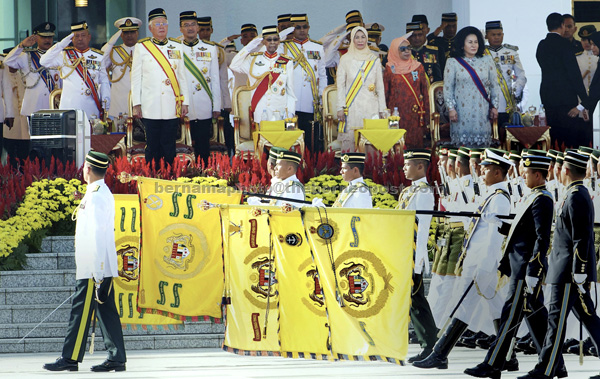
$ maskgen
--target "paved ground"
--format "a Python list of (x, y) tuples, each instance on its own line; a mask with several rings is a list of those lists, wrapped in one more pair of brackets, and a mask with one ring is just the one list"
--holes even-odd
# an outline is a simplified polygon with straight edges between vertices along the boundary
[[(89, 372), (90, 365), (101, 363), (105, 357), (104, 352), (99, 352), (91, 356), (87, 353), (79, 372), (63, 373), (51, 373), (41, 369), (44, 363), (53, 361), (58, 355), (50, 353), (24, 354), (0, 354), (0, 378), (22, 379), (40, 377), (83, 378), (199, 378), (335, 378), (339, 377), (348, 378), (396, 377), (417, 378), (464, 378), (463, 370), (480, 362), (486, 354), (482, 349), (472, 350), (464, 348), (455, 348), (450, 357), (450, 368), (446, 370), (420, 370), (409, 365), (404, 367), (386, 363), (372, 362), (328, 362), (272, 357), (247, 357), (239, 356), (216, 349), (154, 350), (128, 351), (127, 372), (107, 374)], [(574, 355), (565, 355), (570, 378), (587, 378), (592, 375), (596, 375), (600, 369), (598, 358), (586, 357), (584, 365), (579, 367), (578, 357)], [(514, 378), (523, 374), (534, 366), (537, 357), (520, 355), (521, 372), (503, 374), (502, 378)], [(417, 345), (409, 345), (409, 355), (417, 353)]]

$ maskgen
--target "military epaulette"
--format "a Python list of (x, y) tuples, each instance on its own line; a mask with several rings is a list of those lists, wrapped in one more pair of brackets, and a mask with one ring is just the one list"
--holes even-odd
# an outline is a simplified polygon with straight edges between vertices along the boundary
[(292, 58), (286, 55), (282, 54), (280, 54), (280, 57), (282, 57), (289, 60), (292, 60)]
[(431, 45), (425, 45), (425, 47), (430, 49), (433, 50), (439, 50), (437, 46)]
[(256, 56), (263, 55), (263, 52), (254, 52), (249, 54), (252, 56)]
[(175, 38), (169, 38), (167, 39), (173, 42), (180, 43), (181, 45), (181, 41)]
[(317, 40), (309, 39), (311, 42), (321, 45), (323, 45), (323, 43)]
[(72, 46), (68, 46), (63, 49), (64, 50), (74, 50), (74, 47)]
[(369, 49), (376, 52), (378, 52), (381, 50), (377, 47), (373, 46), (369, 46)]
[(31, 46), (29, 47), (27, 47), (23, 48), (23, 52), (33, 52), (38, 50), (37, 47)]
[(584, 51), (578, 51), (580, 52), (576, 52), (575, 55), (577, 56), (582, 55)]
[(100, 185), (96, 185), (92, 190), (92, 192), (98, 192), (101, 186)]
[(518, 51), (518, 46), (508, 44), (504, 44), (502, 45), (506, 48), (513, 49), (513, 50)]
[(140, 39), (139, 38), (138, 43), (142, 43), (150, 40), (151, 38), (149, 37), (145, 37), (147, 38)]
[(420, 188), (429, 188), (432, 186), (428, 183), (423, 181), (424, 182), (419, 182), (418, 185)]
[(104, 53), (103, 51), (95, 48), (91, 48), (92, 51), (98, 54), (103, 55)]

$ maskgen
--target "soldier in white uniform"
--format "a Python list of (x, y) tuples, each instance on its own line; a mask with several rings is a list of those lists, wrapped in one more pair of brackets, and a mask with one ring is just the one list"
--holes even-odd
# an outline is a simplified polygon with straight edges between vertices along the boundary
[[(88, 117), (95, 116), (102, 119), (105, 110), (109, 109), (110, 105), (110, 83), (109, 83), (102, 51), (89, 47), (91, 36), (86, 22), (82, 21), (71, 25), (71, 33), (61, 41), (50, 48), (45, 54), (40, 57), (40, 65), (47, 67), (59, 67), (61, 77), (63, 81), (63, 90), (60, 103), (60, 109), (82, 109)], [(67, 46), (72, 42), (74, 46)]]
[[(285, 117), (293, 117), (295, 113), (296, 101), (294, 94), (294, 86), (293, 63), (290, 57), (277, 53), (280, 41), (276, 26), (265, 26), (262, 31), (262, 35), (256, 38), (246, 45), (232, 60), (230, 67), (233, 71), (247, 74), (252, 90), (252, 96), (251, 105), (253, 113), (253, 121), (259, 123), (262, 119), (270, 120), (277, 117), (277, 112), (280, 118)], [(267, 47), (265, 52), (256, 52), (263, 44)]]
[(175, 39), (167, 39), (168, 23), (165, 11), (159, 7), (149, 12), (148, 19), (149, 29), (153, 37), (140, 40), (134, 51), (131, 75), (131, 99), (133, 107), (133, 117), (141, 118), (146, 130), (146, 147), (145, 156), (146, 162), (154, 161), (157, 167), (162, 157), (167, 165), (172, 163), (176, 155), (175, 151), (177, 130), (180, 124), (180, 119), (188, 114), (189, 94), (182, 49), (181, 42)]
[(184, 37), (182, 49), (188, 88), (189, 108), (188, 117), (190, 121), (190, 129), (195, 155), (203, 160), (207, 165), (210, 152), (210, 139), (212, 135), (212, 120), (220, 117), (221, 105), (221, 86), (219, 72), (218, 48), (214, 43), (204, 40), (199, 40), (197, 36), (199, 27), (196, 12), (192, 11), (180, 12), (180, 29)]
[(68, 328), (61, 356), (53, 363), (44, 364), (43, 368), (50, 371), (78, 371), (78, 363), (83, 361), (90, 324), (92, 317), (98, 317), (108, 357), (103, 363), (91, 367), (91, 372), (126, 371), (126, 355), (121, 324), (114, 297), (113, 279), (119, 276), (114, 230), (115, 208), (114, 197), (103, 179), (110, 162), (106, 154), (90, 151), (86, 157), (83, 169), (83, 178), (88, 184), (86, 193), (74, 214), (76, 218), (75, 247), (76, 273), (76, 285)]
[[(293, 59), (294, 71), (294, 94), (297, 99), (296, 106), (296, 114), (298, 118), (298, 126), (305, 131), (305, 144), (307, 149), (311, 151), (323, 151), (323, 139), (322, 118), (320, 108), (322, 94), (327, 84), (327, 79), (324, 62), (324, 55), (322, 43), (309, 39), (310, 26), (306, 14), (292, 14), (291, 19), (294, 26), (293, 39), (284, 41), (285, 53)], [(315, 120), (315, 127), (313, 132), (311, 122)], [(314, 139), (315, 146), (311, 145)]]
[[(111, 91), (111, 106), (107, 114), (112, 118), (116, 118), (121, 114), (125, 115), (129, 113), (129, 95), (131, 88), (131, 71), (133, 52), (138, 41), (139, 33), (139, 29), (142, 24), (140, 19), (132, 17), (125, 17), (115, 21), (114, 25), (119, 29), (102, 48), (106, 61), (106, 65), (109, 70), (109, 80), (112, 84)], [(118, 46), (114, 46), (120, 36), (124, 43)]]
[(337, 67), (341, 56), (346, 53), (350, 42), (349, 40), (350, 34), (353, 28), (359, 26), (364, 26), (363, 20), (360, 11), (356, 10), (352, 10), (347, 13), (345, 17), (346, 23), (337, 27), (318, 40), (322, 43), (324, 50), (324, 63), (327, 70), (328, 84), (335, 84)]
[[(501, 21), (490, 21), (486, 23), (486, 38), (489, 44), (486, 48), (486, 54), (490, 54), (495, 63), (497, 73), (502, 73), (498, 77), (498, 83), (503, 95), (499, 97), (498, 118), (498, 125), (501, 126), (509, 121), (509, 112), (512, 112), (515, 106), (511, 93), (514, 91), (514, 96), (519, 99), (523, 96), (523, 90), (527, 81), (523, 67), (518, 54), (518, 47), (513, 45), (503, 44), (503, 39), (504, 35)], [(503, 142), (505, 133), (504, 128), (499, 128), (502, 134), (499, 139)]]
[(302, 161), (301, 155), (293, 151), (283, 150), (278, 153), (276, 165), (274, 171), (275, 176), (279, 181), (273, 184), (271, 191), (272, 195), (292, 200), (292, 201), (278, 200), (272, 199), (269, 205), (280, 206), (290, 205), (299, 208), (303, 206), (303, 203), (294, 202), (293, 200), (305, 200), (304, 186), (297, 178), (296, 173)]
[(598, 56), (594, 55), (592, 51), (592, 44), (589, 37), (596, 31), (595, 25), (586, 25), (579, 28), (578, 34), (581, 40), (583, 50), (575, 55), (582, 75), (584, 86), (589, 93), (589, 88), (593, 77), (596, 71), (598, 63)]

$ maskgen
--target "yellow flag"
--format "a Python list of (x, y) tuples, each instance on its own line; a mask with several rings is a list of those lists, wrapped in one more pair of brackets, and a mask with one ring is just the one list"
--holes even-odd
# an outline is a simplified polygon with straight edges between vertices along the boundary
[[(225, 274), (226, 288), (226, 295), (230, 302), (227, 306), (224, 348), (229, 351), (238, 354), (265, 355), (279, 355), (278, 326), (278, 315), (277, 304), (279, 300), (277, 272), (273, 264), (274, 254), (270, 246), (270, 230), (267, 214), (257, 215), (252, 213), (256, 208), (248, 206), (230, 206), (221, 208), (226, 268)], [(276, 207), (264, 207), (272, 210)]]
[(408, 346), (408, 330), (413, 261), (415, 213), (408, 211), (333, 208), (323, 209), (308, 208), (304, 213), (304, 226), (311, 246), (326, 302), (331, 333), (331, 348), (336, 359), (359, 360), (381, 360), (400, 364), (406, 357)]
[(139, 272), (139, 240), (140, 236), (139, 209), (139, 199), (137, 195), (114, 195), (115, 203), (115, 240), (118, 257), (119, 277), (114, 279), (115, 300), (123, 328), (127, 328), (135, 330), (139, 327), (143, 329), (176, 329), (183, 322), (165, 316), (138, 312), (137, 307), (137, 296)]
[(217, 319), (221, 317), (221, 301), (223, 293), (223, 272), (222, 243), (219, 210), (214, 208), (204, 212), (199, 207), (203, 199), (217, 204), (239, 203), (242, 194), (228, 187), (210, 187), (192, 183), (185, 183), (146, 178), (139, 178), (138, 184), (141, 212), (141, 250), (138, 307), (148, 312), (153, 312), (184, 320), (197, 321), (200, 317)]
[(326, 306), (318, 273), (312, 257), (309, 243), (306, 239), (301, 217), (299, 212), (283, 213), (279, 210), (269, 211), (269, 223), (271, 227), (279, 294), (279, 336), (282, 354), (287, 357), (299, 358), (334, 359), (328, 348), (329, 334), (329, 326), (326, 311)]

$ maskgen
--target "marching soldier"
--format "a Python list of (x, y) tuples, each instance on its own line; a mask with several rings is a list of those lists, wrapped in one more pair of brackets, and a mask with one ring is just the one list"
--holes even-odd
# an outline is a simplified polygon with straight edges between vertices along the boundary
[(511, 225), (503, 224), (504, 229), (509, 229), (499, 270), (502, 274), (510, 277), (509, 290), (498, 325), (497, 337), (490, 347), (483, 363), (465, 370), (466, 374), (477, 377), (499, 378), (504, 367), (508, 352), (513, 339), (524, 316), (529, 312), (530, 316), (525, 318), (526, 322), (536, 346), (542, 346), (547, 324), (547, 312), (544, 307), (541, 286), (546, 268), (546, 257), (549, 246), (553, 215), (553, 200), (551, 194), (544, 185), (551, 162), (551, 158), (544, 156), (528, 156), (525, 160), (524, 176), (526, 185), (533, 190), (520, 208)]
[(584, 85), (588, 94), (591, 82), (597, 68), (598, 62), (598, 57), (592, 53), (592, 45), (590, 37), (596, 30), (595, 25), (586, 25), (579, 28), (578, 34), (581, 39), (582, 51), (576, 54), (576, 58), (582, 75)]
[[(109, 72), (109, 80), (112, 84), (111, 91), (111, 106), (107, 113), (111, 117), (116, 118), (121, 114), (125, 114), (129, 113), (129, 95), (131, 88), (131, 71), (133, 51), (138, 41), (139, 29), (142, 24), (142, 20), (132, 17), (125, 17), (115, 21), (114, 25), (119, 29), (102, 48), (104, 54), (108, 61), (107, 65)], [(123, 40), (123, 44), (114, 47), (119, 37)]]
[[(432, 45), (438, 47), (441, 71), (444, 71), (446, 61), (450, 55), (457, 30), (457, 17), (456, 13), (442, 13), (442, 24), (433, 32), (427, 36), (428, 45)], [(443, 37), (438, 35), (443, 32)]]
[(189, 91), (187, 96), (189, 100), (188, 117), (190, 121), (190, 131), (196, 157), (200, 157), (206, 165), (210, 154), (210, 139), (212, 135), (212, 120), (220, 117), (221, 103), (221, 85), (219, 73), (218, 47), (214, 44), (197, 38), (199, 27), (196, 12), (192, 11), (180, 12), (180, 28), (184, 38), (182, 47), (184, 64), (186, 69), (186, 79)]
[[(103, 119), (105, 110), (110, 109), (110, 86), (106, 70), (106, 62), (103, 58), (103, 51), (89, 47), (91, 36), (86, 22), (82, 21), (71, 25), (71, 33), (61, 41), (53, 46), (44, 54), (40, 58), (39, 62), (42, 67), (59, 67), (60, 76), (63, 80), (63, 90), (60, 103), (60, 109), (82, 109), (88, 117), (96, 116)], [(67, 46), (72, 42), (74, 46)]]
[[(426, 298), (423, 283), (423, 275), (430, 272), (427, 244), (432, 215), (417, 215), (418, 230), (416, 237), (416, 245), (415, 262), (412, 281), (414, 288), (412, 293), (410, 313), (410, 317), (422, 351), (418, 354), (408, 359), (409, 363), (421, 360), (430, 355), (436, 340), (437, 328), (428, 302)], [(411, 186), (404, 189), (400, 195), (399, 202), (396, 209), (411, 210), (434, 210), (434, 197), (432, 188), (427, 181), (426, 174), (431, 158), (431, 152), (426, 149), (414, 149), (404, 151), (404, 165), (403, 170), (406, 178), (411, 181)]]
[[(232, 71), (248, 75), (249, 81), (252, 89), (251, 108), (253, 115), (253, 121), (258, 123), (262, 120), (269, 120), (277, 117), (277, 112), (280, 118), (285, 117), (293, 117), (295, 113), (296, 99), (294, 92), (294, 80), (293, 63), (290, 57), (276, 53), (280, 43), (280, 41), (276, 26), (265, 26), (262, 31), (262, 35), (256, 38), (242, 48), (232, 61), (230, 67)], [(267, 49), (263, 52), (257, 51), (264, 45)]]
[(488, 54), (494, 59), (497, 75), (497, 79), (503, 96), (500, 96), (499, 103), (498, 125), (501, 132), (500, 139), (503, 142), (505, 132), (502, 126), (509, 121), (510, 112), (518, 111), (516, 106), (523, 94), (523, 90), (527, 81), (523, 67), (518, 54), (518, 47), (513, 45), (503, 44), (503, 39), (504, 35), (501, 21), (488, 21), (486, 24), (486, 32), (485, 36), (489, 44), (486, 48), (486, 54)]
[(413, 57), (420, 62), (423, 66), (427, 75), (429, 83), (431, 83), (443, 80), (443, 74), (440, 66), (438, 54), (438, 48), (434, 46), (425, 45), (426, 40), (426, 36), (422, 22), (411, 22), (406, 24), (406, 33), (412, 33), (408, 38), (411, 45), (412, 53)]
[(78, 363), (83, 361), (90, 322), (97, 316), (101, 328), (108, 357), (103, 363), (91, 367), (91, 372), (126, 371), (126, 356), (121, 324), (114, 297), (113, 278), (119, 277), (114, 231), (115, 207), (113, 195), (103, 179), (110, 162), (106, 154), (90, 151), (86, 157), (83, 169), (83, 178), (88, 184), (87, 191), (76, 211), (75, 253), (76, 267), (76, 287), (72, 305), (70, 320), (61, 356), (53, 363), (44, 364), (43, 368), (50, 371), (78, 371)]
[[(538, 362), (533, 370), (520, 378), (551, 378), (559, 374), (559, 354), (562, 350), (565, 333), (565, 322), (572, 309), (579, 320), (585, 326), (596, 346), (600, 346), (600, 319), (594, 310), (594, 305), (590, 295), (590, 283), (596, 281), (596, 259), (593, 230), (594, 218), (593, 205), (588, 191), (583, 184), (588, 160), (586, 156), (575, 151), (568, 151), (565, 155), (562, 171), (566, 187), (564, 195), (558, 205), (555, 229), (552, 244), (552, 250), (548, 258), (548, 271), (545, 281), (549, 284), (548, 327)], [(591, 377), (598, 379), (600, 375)]]
[(146, 145), (145, 158), (147, 163), (159, 165), (160, 159), (164, 158), (165, 164), (171, 164), (175, 158), (176, 134), (181, 119), (187, 115), (189, 101), (188, 96), (189, 92), (186, 76), (181, 42), (175, 39), (167, 39), (168, 23), (165, 11), (159, 7), (150, 11), (148, 17), (149, 29), (152, 34), (152, 38), (145, 38), (139, 41), (134, 51), (132, 66), (131, 77), (133, 116), (141, 119), (146, 129)]
[[(323, 134), (321, 108), (321, 97), (327, 82), (326, 72), (323, 58), (324, 54), (322, 44), (309, 38), (310, 26), (306, 14), (295, 14), (290, 17), (294, 27), (293, 40), (283, 42), (287, 54), (293, 59), (294, 69), (294, 94), (296, 98), (296, 114), (298, 118), (298, 126), (305, 132), (304, 136), (306, 147), (310, 152), (323, 151)], [(312, 121), (315, 124), (313, 128)]]
[(481, 204), (477, 211), (482, 216), (471, 220), (455, 273), (461, 275), (454, 289), (454, 295), (452, 301), (448, 304), (458, 306), (457, 310), (444, 333), (435, 345), (432, 352), (427, 358), (413, 363), (414, 367), (448, 369), (448, 355), (462, 334), (468, 326), (482, 317), (482, 311), (488, 310), (493, 319), (498, 319), (500, 315), (500, 310), (496, 316), (493, 302), (496, 294), (497, 278), (496, 272), (501, 256), (501, 248), (503, 237), (497, 229), (501, 223), (497, 215), (509, 215), (511, 206), (505, 180), (508, 169), (512, 164), (500, 154), (494, 152), (488, 149), (485, 153), (485, 157), (481, 163), (484, 167), (482, 175), (486, 185), (489, 189), (489, 195)]

